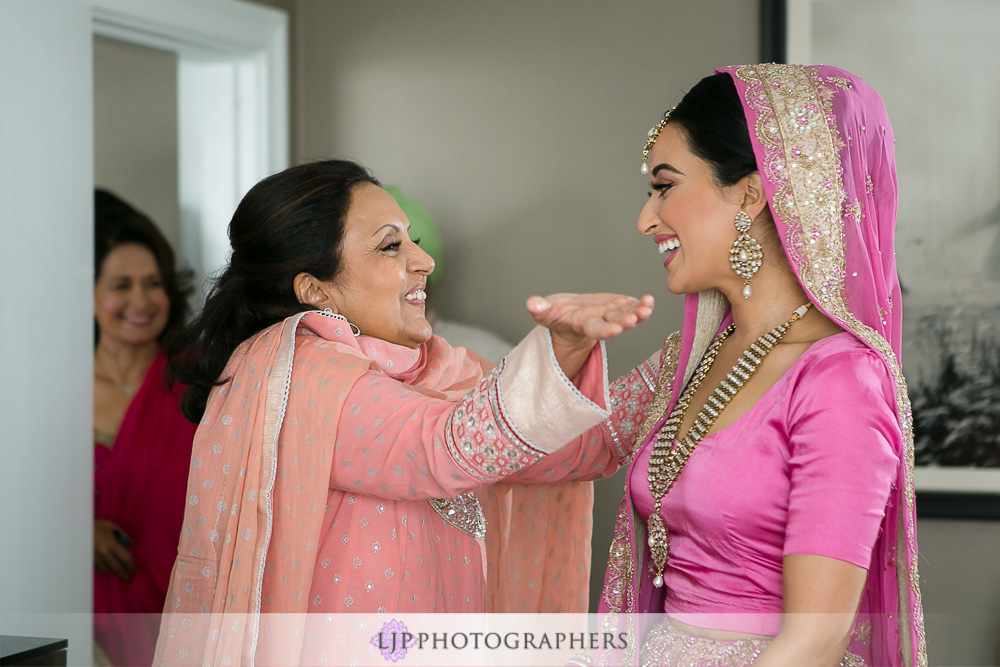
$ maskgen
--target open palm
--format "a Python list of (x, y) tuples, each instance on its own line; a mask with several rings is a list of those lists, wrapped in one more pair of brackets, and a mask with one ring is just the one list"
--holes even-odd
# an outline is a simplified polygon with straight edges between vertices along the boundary
[(569, 344), (580, 344), (587, 340), (593, 341), (610, 339), (635, 327), (649, 318), (654, 308), (654, 299), (650, 294), (639, 298), (610, 293), (579, 294), (569, 293), (557, 293), (546, 297), (532, 296), (527, 301), (526, 306), (538, 324), (549, 329), (554, 340)]

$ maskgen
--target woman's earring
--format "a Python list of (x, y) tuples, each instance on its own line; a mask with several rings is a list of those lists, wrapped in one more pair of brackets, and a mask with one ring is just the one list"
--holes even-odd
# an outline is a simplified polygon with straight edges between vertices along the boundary
[(331, 308), (327, 307), (321, 312), (326, 316), (341, 320), (347, 323), (350, 327), (355, 338), (356, 337), (360, 336), (360, 328), (348, 321), (346, 317), (339, 313), (333, 312)]
[(762, 247), (756, 239), (748, 234), (752, 221), (748, 214), (742, 208), (735, 217), (734, 224), (740, 235), (734, 243), (730, 251), (731, 268), (739, 275), (745, 279), (745, 283), (742, 294), (745, 299), (750, 297), (752, 292), (751, 283), (752, 276), (758, 271), (762, 264), (763, 255)]

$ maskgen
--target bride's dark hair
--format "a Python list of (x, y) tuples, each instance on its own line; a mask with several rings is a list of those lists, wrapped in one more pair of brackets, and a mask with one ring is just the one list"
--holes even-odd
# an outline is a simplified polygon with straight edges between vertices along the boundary
[(717, 182), (723, 186), (733, 185), (758, 169), (743, 109), (736, 86), (729, 74), (720, 73), (703, 78), (689, 90), (671, 114), (669, 123), (680, 125), (685, 131), (688, 146), (691, 152), (711, 165)]
[(307, 272), (322, 280), (332, 280), (339, 270), (346, 220), (354, 188), (363, 183), (380, 184), (363, 166), (347, 160), (327, 160), (295, 166), (261, 180), (246, 194), (235, 211), (228, 230), (232, 251), (228, 265), (216, 280), (199, 315), (187, 326), (168, 337), (164, 347), (169, 360), (168, 374), (171, 381), (188, 385), (182, 400), (182, 411), (189, 420), (196, 422), (202, 418), (211, 389), (225, 381), (222, 375), (230, 357), (238, 345), (262, 329), (312, 307), (299, 302), (293, 288), (293, 280), (298, 273)]
[[(687, 146), (693, 154), (707, 162), (711, 167), (716, 182), (721, 186), (731, 186), (758, 169), (744, 111), (734, 81), (728, 73), (718, 73), (704, 78), (691, 88), (671, 114), (669, 123), (679, 125), (684, 131)], [(765, 207), (757, 220), (756, 236), (761, 243), (776, 249), (777, 231), (769, 208)]]

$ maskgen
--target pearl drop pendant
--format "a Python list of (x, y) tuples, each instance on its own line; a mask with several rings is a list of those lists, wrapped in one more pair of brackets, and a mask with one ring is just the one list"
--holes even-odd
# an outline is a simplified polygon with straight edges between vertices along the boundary
[(656, 588), (660, 588), (662, 587), (664, 582), (663, 579), (662, 575), (658, 575), (654, 578), (653, 582), (653, 586)]
[(743, 289), (742, 292), (743, 297), (746, 299), (750, 298), (750, 297), (752, 293), (751, 285), (750, 284), (746, 284)]
[(648, 166), (646, 161), (643, 161), (640, 168), (640, 172), (644, 175), (648, 173)]

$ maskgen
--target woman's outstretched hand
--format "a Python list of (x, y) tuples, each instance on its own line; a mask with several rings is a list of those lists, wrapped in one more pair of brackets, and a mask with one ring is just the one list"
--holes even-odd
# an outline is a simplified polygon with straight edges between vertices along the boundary
[(545, 297), (531, 296), (525, 304), (538, 324), (549, 329), (556, 358), (567, 377), (573, 378), (582, 366), (596, 341), (609, 339), (634, 328), (649, 318), (654, 310), (654, 300), (651, 294), (638, 298), (608, 293), (584, 294), (560, 293)]

